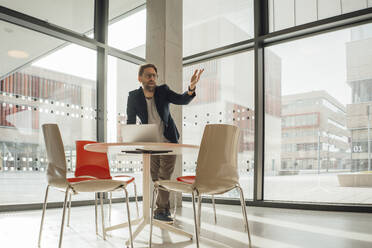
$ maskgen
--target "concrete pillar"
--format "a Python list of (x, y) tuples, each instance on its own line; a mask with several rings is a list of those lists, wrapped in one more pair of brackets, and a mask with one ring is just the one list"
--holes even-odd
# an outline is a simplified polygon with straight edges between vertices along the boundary
[[(182, 0), (147, 0), (147, 15), (146, 48), (146, 62), (149, 63), (155, 64), (158, 70), (159, 78), (158, 83), (159, 85), (165, 83), (173, 90), (179, 93), (184, 91), (182, 77), (182, 35), (183, 31), (182, 18)], [(174, 120), (181, 135), (182, 133), (182, 106), (171, 105), (171, 113)], [(182, 175), (182, 157), (178, 156), (174, 173), (172, 178)], [(178, 197), (178, 205), (182, 204), (180, 196)], [(171, 200), (171, 206), (173, 207), (174, 199), (172, 195)], [(182, 143), (182, 136), (179, 142)]]

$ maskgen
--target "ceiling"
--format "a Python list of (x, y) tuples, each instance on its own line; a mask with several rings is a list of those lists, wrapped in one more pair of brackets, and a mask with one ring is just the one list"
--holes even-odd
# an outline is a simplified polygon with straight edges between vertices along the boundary
[[(10, 0), (0, 0), (0, 5), (17, 11), (49, 22), (49, 23), (81, 33), (87, 34), (92, 31), (93, 27), (94, 13), (94, 0), (66, 0), (62, 1), (58, 0), (34, 0), (30, 1)], [(0, 20), (0, 37), (6, 37), (1, 39), (0, 50), (0, 78), (2, 78), (9, 73), (23, 67), (32, 61), (46, 54), (65, 43), (66, 42), (34, 31), (32, 31)], [(115, 18), (145, 3), (145, 0), (110, 0), (109, 16), (110, 20)], [(19, 50), (28, 53), (28, 58), (14, 58), (9, 56), (8, 52), (12, 50)]]
[[(244, 35), (239, 35), (239, 39), (249, 39), (253, 31), (253, 0), (235, 0), (233, 5), (231, 1), (219, 0), (205, 0), (201, 1), (191, 0), (184, 0), (183, 5), (184, 39), (185, 47), (189, 46), (188, 40), (195, 40), (192, 36), (188, 39), (188, 35), (201, 32), (202, 28), (206, 28), (213, 23), (219, 23), (221, 19), (230, 24), (217, 27), (215, 30), (220, 33), (228, 32), (231, 26), (236, 26)], [(39, 58), (53, 51), (57, 48), (65, 43), (64, 41), (2, 21), (0, 21), (0, 37), (6, 37), (1, 39), (0, 50), (0, 78), (8, 74), (25, 66)], [(0, 5), (40, 19), (48, 21), (49, 23), (81, 33), (88, 34), (93, 28), (94, 4), (94, 0), (66, 0), (62, 1), (58, 0), (0, 0)], [(147, 0), (110, 0), (109, 18), (111, 20), (118, 17), (131, 10), (145, 3)], [(203, 49), (207, 50), (213, 48), (213, 39), (210, 44), (205, 42), (200, 46), (194, 47), (187, 49), (191, 54)], [(26, 58), (14, 58), (7, 55), (10, 50), (18, 50), (26, 52), (29, 56)], [(214, 42), (219, 46), (224, 42)], [(230, 40), (228, 42), (237, 42), (237, 40)], [(204, 37), (199, 37), (200, 42)], [(199, 24), (200, 30), (197, 29)]]

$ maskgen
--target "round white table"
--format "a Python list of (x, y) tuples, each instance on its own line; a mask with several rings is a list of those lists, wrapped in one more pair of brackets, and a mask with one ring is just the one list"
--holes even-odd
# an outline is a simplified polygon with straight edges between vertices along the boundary
[[(146, 225), (150, 224), (150, 185), (151, 181), (150, 168), (150, 161), (151, 155), (172, 155), (191, 154), (195, 154), (199, 151), (199, 146), (193, 145), (169, 143), (132, 142), (134, 143), (97, 143), (85, 145), (84, 149), (92, 152), (107, 153), (108, 155), (125, 156), (143, 156), (143, 215), (139, 218), (131, 221), (132, 226), (138, 224), (137, 228), (133, 233), (133, 240), (135, 240), (136, 236), (141, 232)], [(158, 227), (190, 238), (194, 237), (193, 235), (173, 226), (154, 219), (153, 224)], [(115, 230), (121, 228), (128, 227), (128, 222), (104, 228), (104, 232)], [(129, 239), (126, 243), (127, 247), (130, 243)]]

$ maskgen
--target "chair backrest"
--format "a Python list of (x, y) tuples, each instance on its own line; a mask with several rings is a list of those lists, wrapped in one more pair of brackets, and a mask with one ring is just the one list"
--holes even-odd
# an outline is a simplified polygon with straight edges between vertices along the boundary
[(239, 177), (237, 163), (238, 146), (239, 136), (239, 129), (237, 126), (224, 124), (210, 124), (205, 127), (201, 143), (197, 161), (196, 174), (194, 186), (199, 190), (206, 192), (216, 193), (230, 190), (232, 188), (239, 183)]
[(66, 178), (66, 164), (65, 153), (63, 143), (59, 129), (57, 124), (43, 124), (42, 127), (46, 149), (48, 161), (47, 175), (48, 183), (49, 185), (61, 188), (67, 187), (68, 184)]
[(76, 162), (75, 175), (76, 177), (87, 176), (95, 177), (101, 179), (111, 179), (110, 170), (108, 161), (106, 153), (91, 152), (84, 149), (85, 145), (89, 144), (98, 143), (94, 141), (78, 140), (76, 143)]

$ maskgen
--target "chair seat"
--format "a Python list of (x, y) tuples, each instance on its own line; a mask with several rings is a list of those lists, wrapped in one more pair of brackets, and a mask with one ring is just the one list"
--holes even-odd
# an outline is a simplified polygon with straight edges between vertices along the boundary
[(123, 186), (126, 187), (127, 183), (124, 181), (104, 179), (93, 179), (91, 180), (85, 180), (78, 182), (74, 183), (70, 183), (71, 186), (74, 191), (79, 192), (106, 192), (113, 191)]
[(75, 177), (71, 178), (67, 178), (67, 181), (70, 183), (74, 183), (84, 181), (90, 180), (94, 180), (96, 178), (90, 177)]
[(195, 176), (180, 176), (182, 177), (177, 177), (177, 181), (186, 183), (191, 184), (193, 184), (195, 181)]
[(155, 186), (159, 187), (160, 186), (170, 191), (182, 192), (187, 193), (192, 193), (193, 189), (193, 185), (191, 184), (186, 183), (172, 180), (161, 180), (155, 182)]
[(113, 180), (119, 180), (124, 181), (128, 184), (134, 181), (135, 179), (134, 177), (127, 175), (120, 175), (112, 177)]
[[(187, 193), (192, 193), (194, 187), (195, 189), (194, 184), (186, 183), (181, 181), (167, 180), (160, 180), (156, 182), (155, 183), (156, 186), (160, 186), (170, 191), (182, 192)], [(202, 194), (216, 195), (225, 193), (236, 187), (236, 185), (227, 185), (222, 184), (220, 185), (210, 185), (210, 187), (203, 186), (201, 187), (196, 188), (199, 193)]]

